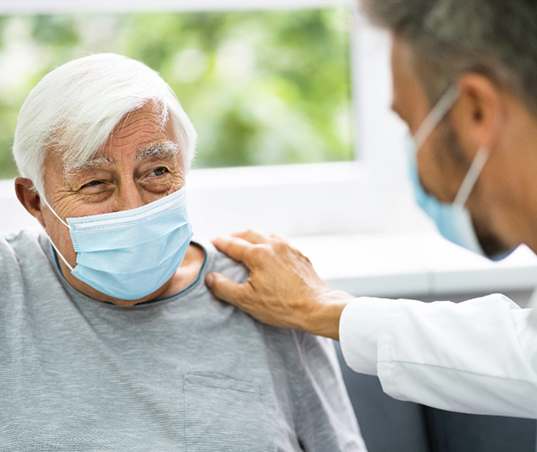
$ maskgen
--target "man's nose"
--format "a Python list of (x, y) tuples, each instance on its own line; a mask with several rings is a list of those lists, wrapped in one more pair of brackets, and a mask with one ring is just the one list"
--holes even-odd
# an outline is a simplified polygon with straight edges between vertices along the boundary
[(145, 205), (148, 201), (144, 199), (142, 191), (135, 183), (133, 180), (128, 182), (124, 182), (120, 184), (115, 207), (114, 211), (120, 211), (131, 210)]

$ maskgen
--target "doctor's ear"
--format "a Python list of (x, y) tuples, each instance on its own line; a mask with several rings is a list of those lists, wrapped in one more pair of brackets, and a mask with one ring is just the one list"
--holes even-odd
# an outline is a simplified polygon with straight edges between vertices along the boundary
[(491, 150), (498, 138), (500, 121), (502, 116), (503, 91), (489, 79), (481, 74), (469, 73), (460, 77), (457, 84), (461, 96), (453, 107), (450, 117), (463, 149), (471, 150), (472, 157), (479, 148), (484, 147)]
[(38, 220), (44, 228), (45, 226), (45, 222), (42, 213), (41, 207), (42, 205), (40, 196), (33, 183), (29, 178), (17, 177), (15, 180), (15, 190), (18, 199), (28, 212)]

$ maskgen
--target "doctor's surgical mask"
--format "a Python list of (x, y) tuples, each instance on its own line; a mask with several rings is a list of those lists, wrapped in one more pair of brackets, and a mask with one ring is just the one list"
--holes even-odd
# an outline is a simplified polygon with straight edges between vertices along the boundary
[(439, 202), (435, 197), (426, 193), (421, 184), (417, 167), (417, 154), (427, 139), (440, 122), (446, 115), (459, 97), (459, 92), (456, 86), (452, 86), (444, 94), (425, 119), (414, 136), (409, 142), (414, 148), (409, 151), (410, 165), (410, 175), (414, 190), (415, 197), (418, 204), (433, 220), (442, 236), (452, 242), (462, 247), (493, 260), (499, 260), (510, 254), (513, 250), (501, 254), (489, 255), (485, 253), (477, 237), (469, 211), (465, 207), (468, 198), (489, 156), (489, 150), (483, 147), (479, 149), (462, 183), (452, 204)]
[(172, 277), (183, 260), (193, 235), (186, 208), (186, 190), (185, 187), (158, 200), (135, 209), (117, 212), (81, 217), (62, 219), (50, 206), (43, 197), (43, 201), (54, 214), (69, 230), (74, 249), (77, 253), (77, 265), (73, 269), (51, 240), (51, 244), (74, 276), (95, 289), (112, 297), (127, 300), (140, 299), (156, 291)]

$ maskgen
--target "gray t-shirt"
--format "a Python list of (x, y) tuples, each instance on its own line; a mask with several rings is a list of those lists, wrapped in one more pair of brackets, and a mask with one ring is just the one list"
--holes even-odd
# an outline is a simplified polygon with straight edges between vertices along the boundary
[(365, 450), (340, 374), (332, 344), (328, 341), (299, 331), (278, 329), (261, 324), (236, 308), (215, 299), (205, 287), (204, 274), (217, 270), (238, 281), (245, 280), (248, 272), (243, 266), (219, 253), (209, 244), (204, 244), (206, 258), (198, 279), (182, 292), (161, 300), (126, 308), (94, 300), (75, 290), (62, 276), (46, 235), (38, 230), (0, 236), (0, 451), (100, 451), (128, 452), (191, 451), (207, 452), (306, 451), (328, 452)]

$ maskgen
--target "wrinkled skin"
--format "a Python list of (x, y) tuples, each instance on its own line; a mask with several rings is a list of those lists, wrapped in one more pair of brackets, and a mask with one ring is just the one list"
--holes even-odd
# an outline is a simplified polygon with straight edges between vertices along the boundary
[[(160, 125), (160, 116), (155, 113), (152, 104), (148, 103), (140, 109), (128, 115), (116, 128), (106, 143), (89, 165), (74, 169), (66, 168), (59, 152), (50, 151), (45, 160), (45, 196), (49, 204), (62, 219), (129, 210), (142, 206), (174, 192), (185, 184), (185, 171), (179, 152), (149, 154), (142, 151), (159, 144), (178, 143), (176, 128), (171, 120), (163, 129)], [(63, 261), (59, 260), (62, 272), (67, 281), (77, 290), (97, 300), (110, 302), (122, 306), (129, 306), (146, 301), (165, 297), (180, 291), (196, 279), (204, 257), (203, 251), (191, 244), (182, 264), (168, 281), (154, 293), (137, 300), (121, 300), (102, 293), (74, 277)], [(33, 187), (32, 180), (17, 177), (15, 184), (19, 200), (41, 224), (53, 242), (72, 267), (76, 267), (76, 255), (68, 229), (43, 202)]]

